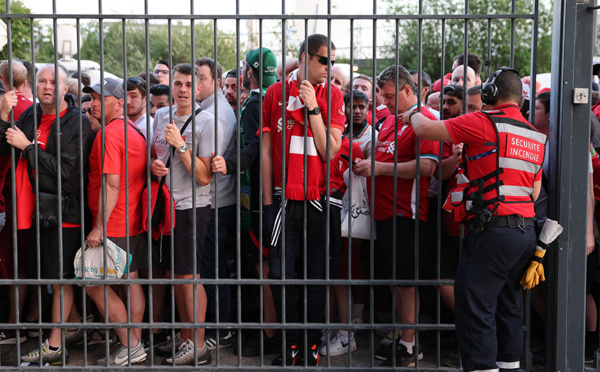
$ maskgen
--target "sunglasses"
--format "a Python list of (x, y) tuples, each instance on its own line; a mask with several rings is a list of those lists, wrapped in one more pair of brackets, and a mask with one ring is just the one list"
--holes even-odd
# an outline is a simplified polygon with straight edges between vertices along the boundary
[[(308, 53), (312, 56), (318, 57), (318, 62), (323, 65), (327, 65), (328, 63), (328, 58), (324, 56), (321, 56), (317, 54), (314, 54)], [(330, 63), (332, 67), (335, 63), (335, 60), (331, 60)]]
[(88, 115), (92, 115), (92, 108), (88, 108), (88, 109), (83, 110), (83, 113)]
[(140, 78), (136, 77), (131, 77), (127, 79), (127, 82), (130, 83), (134, 84), (135, 86), (142, 87), (144, 90), (146, 85), (145, 82), (145, 81)]

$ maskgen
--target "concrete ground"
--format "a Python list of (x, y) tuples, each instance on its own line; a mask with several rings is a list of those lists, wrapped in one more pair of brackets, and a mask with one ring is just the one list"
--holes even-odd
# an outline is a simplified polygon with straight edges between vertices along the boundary
[[(362, 371), (367, 371), (379, 366), (382, 362), (372, 357), (382, 337), (366, 332), (356, 334), (357, 350), (351, 353), (351, 357), (347, 354), (328, 358), (322, 356), (319, 366), (323, 369), (345, 370), (350, 369)], [(247, 369), (255, 367), (251, 370), (276, 370), (281, 368), (271, 367), (271, 363), (276, 355), (265, 355), (261, 365), (261, 357), (242, 357), (241, 361), (232, 351), (232, 347), (218, 349), (218, 359), (216, 350), (211, 351), (212, 361), (209, 366), (197, 367), (210, 370), (217, 369), (230, 370), (242, 368)], [(87, 370), (101, 369), (96, 366), (97, 359), (105, 356), (106, 345), (102, 343), (87, 346), (87, 364), (83, 345), (74, 346), (68, 349), (69, 358), (66, 366), (79, 370), (77, 367)], [(437, 356), (435, 337), (427, 337), (423, 335), (421, 342), (424, 359), (418, 363), (421, 370), (437, 370), (436, 366), (440, 363), (443, 369), (448, 370), (444, 365), (444, 360), (452, 348), (451, 342), (441, 338), (439, 363)], [(16, 345), (0, 345), (1, 361), (0, 369), (14, 369), (18, 364)], [(161, 370), (172, 369), (168, 366), (162, 366), (163, 357), (155, 356), (152, 365), (149, 354), (145, 363), (134, 365), (135, 369), (148, 370), (148, 369)], [(38, 347), (38, 339), (22, 342), (20, 351), (22, 355)], [(114, 344), (110, 348), (111, 353), (118, 345)], [(236, 342), (233, 347), (238, 347)], [(390, 366), (388, 370), (394, 370)], [(117, 370), (115, 367), (110, 370)]]

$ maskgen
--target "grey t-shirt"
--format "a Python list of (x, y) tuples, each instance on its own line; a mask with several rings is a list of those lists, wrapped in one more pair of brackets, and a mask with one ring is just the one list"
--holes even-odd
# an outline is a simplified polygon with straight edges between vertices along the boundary
[[(217, 95), (218, 103), (217, 109), (219, 109), (216, 116), (214, 112), (215, 107), (214, 104), (215, 95), (214, 93), (201, 102), (201, 106), (205, 111), (209, 112), (217, 117), (219, 123), (218, 140), (219, 143), (217, 155), (223, 155), (226, 159), (235, 156), (236, 152), (236, 133), (237, 121), (236, 116), (226, 98), (219, 90)], [(223, 175), (219, 173), (215, 173), (212, 178), (210, 191), (212, 208), (215, 209), (215, 193), (218, 200), (218, 208), (229, 206), (236, 203), (236, 178), (232, 175)], [(215, 180), (219, 187), (215, 188)]]
[[(169, 187), (172, 196), (175, 202), (175, 209), (179, 210), (190, 209), (193, 207), (192, 200), (193, 189), (195, 188), (196, 194), (196, 207), (202, 207), (210, 205), (210, 185), (203, 186), (194, 180), (183, 163), (179, 154), (176, 151), (171, 161), (170, 171), (172, 172), (173, 183), (171, 186), (171, 176), (167, 174), (165, 184)], [(198, 157), (211, 157), (211, 154), (214, 150), (214, 118), (212, 114), (203, 110), (196, 116), (195, 125), (195, 155)], [(155, 147), (157, 158), (166, 163), (169, 155), (171, 146), (167, 142), (164, 137), (164, 131), (169, 120), (169, 108), (165, 107), (156, 112), (154, 120), (154, 125), (153, 144)], [(194, 123), (192, 120), (182, 135), (189, 149), (192, 150), (192, 130)], [(173, 107), (173, 122), (180, 130), (191, 115), (179, 116), (176, 115), (176, 107)]]

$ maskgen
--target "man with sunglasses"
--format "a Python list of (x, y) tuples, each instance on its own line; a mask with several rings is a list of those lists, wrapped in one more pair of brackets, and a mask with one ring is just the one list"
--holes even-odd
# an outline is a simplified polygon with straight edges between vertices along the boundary
[(126, 84), (127, 94), (127, 104), (125, 109), (127, 114), (127, 118), (133, 122), (140, 130), (146, 138), (152, 138), (153, 122), (152, 116), (147, 119), (146, 110), (146, 96), (147, 90), (145, 81), (138, 77), (128, 77)]
[[(309, 279), (324, 279), (328, 260), (326, 253), (326, 180), (327, 162), (334, 158), (340, 148), (345, 121), (342, 95), (339, 89), (327, 83), (329, 69), (335, 60), (335, 46), (325, 35), (315, 34), (302, 43), (299, 53), (299, 68), (288, 80), (271, 85), (265, 95), (263, 110), (263, 203), (267, 214), (279, 209), (279, 205), (273, 205), (273, 192), (285, 185), (285, 242), (280, 236), (281, 231), (272, 231), (271, 242), (274, 247), (268, 258), (270, 279), (289, 279), (298, 278), (303, 275), (296, 271), (296, 265), (305, 254), (310, 261), (306, 274)], [(293, 323), (300, 322), (304, 317), (300, 301), (301, 296), (296, 287), (287, 287), (285, 293), (285, 309), (281, 309), (282, 299), (281, 285), (271, 285), (279, 319)], [(308, 323), (319, 323), (324, 322), (325, 285), (308, 285), (306, 289)], [(302, 331), (289, 329), (286, 333), (285, 353), (274, 360), (273, 365), (296, 365), (300, 355)], [(318, 365), (319, 359), (320, 330), (312, 328), (307, 331), (305, 361), (307, 365)], [(307, 241), (303, 242), (303, 232), (305, 224), (308, 232)], [(283, 129), (282, 111), (285, 107), (285, 133)], [(282, 174), (282, 163), (285, 158), (286, 174)], [(303, 211), (305, 197), (308, 202), (307, 211)], [(301, 250), (306, 242), (307, 252)], [(285, 317), (281, 317), (281, 311), (285, 311)], [(283, 143), (286, 150), (282, 153)], [(285, 85), (285, 97), (282, 91)], [(304, 165), (305, 155), (308, 161)]]

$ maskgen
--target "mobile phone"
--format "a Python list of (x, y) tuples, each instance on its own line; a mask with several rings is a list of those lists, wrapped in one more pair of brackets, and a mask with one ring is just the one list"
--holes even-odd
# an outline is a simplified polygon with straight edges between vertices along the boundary
[(350, 159), (347, 155), (343, 154), (341, 154), (340, 157), (349, 163), (351, 162), (353, 167), (354, 166), (356, 165), (356, 162), (354, 161), (350, 161)]

